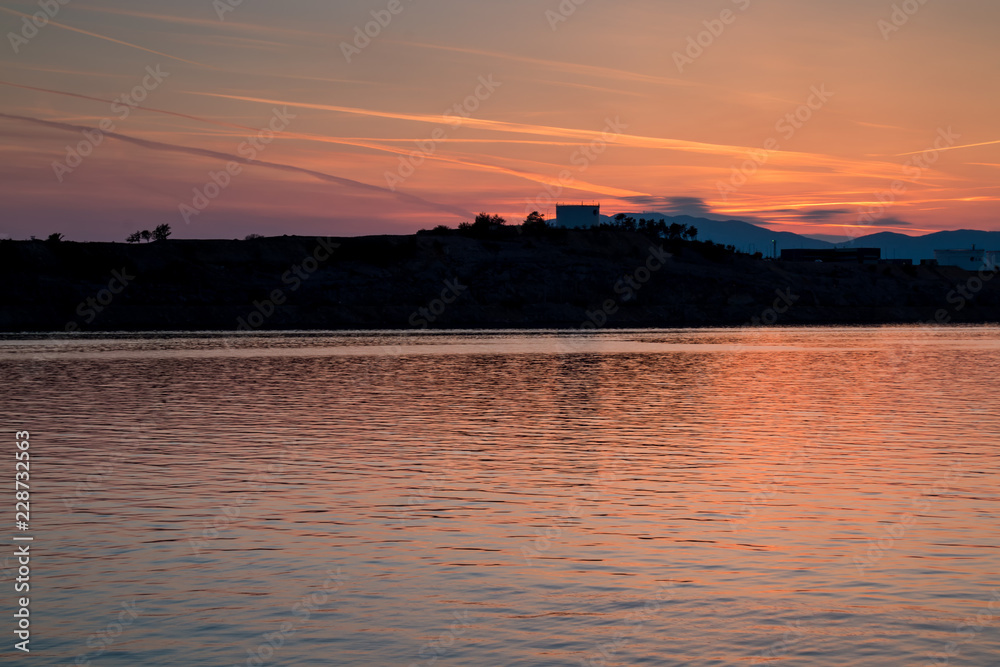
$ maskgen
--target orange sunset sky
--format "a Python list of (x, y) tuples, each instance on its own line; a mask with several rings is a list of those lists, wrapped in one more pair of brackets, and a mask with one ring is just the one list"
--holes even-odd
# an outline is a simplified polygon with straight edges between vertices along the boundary
[(605, 0), (373, 0), (367, 1), (149, 0), (0, 1), (0, 73), (2, 146), (0, 235), (13, 239), (62, 231), (69, 240), (122, 240), (129, 232), (168, 223), (177, 238), (241, 238), (249, 233), (339, 235), (405, 233), (440, 224), (454, 226), (483, 209), (519, 222), (532, 208), (553, 216), (555, 202), (601, 201), (603, 214), (654, 212), (740, 219), (805, 234), (856, 236), (886, 230), (912, 234), (960, 228), (1000, 230), (1000, 88), (1000, 4), (994, 0), (910, 0), (898, 3), (863, 0), (745, 0), (612, 2)]

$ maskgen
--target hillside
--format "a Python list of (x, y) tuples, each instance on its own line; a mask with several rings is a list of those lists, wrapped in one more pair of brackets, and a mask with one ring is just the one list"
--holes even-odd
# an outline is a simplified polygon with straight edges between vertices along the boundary
[(557, 230), (530, 237), (508, 229), (488, 239), (456, 234), (318, 239), (285, 236), (247, 241), (181, 240), (143, 244), (0, 241), (0, 273), (5, 287), (0, 302), (0, 331), (206, 330), (269, 329), (580, 327), (591, 314), (611, 327), (676, 327), (748, 324), (756, 317), (782, 324), (907, 323), (931, 320), (940, 309), (954, 322), (1000, 322), (1000, 280), (988, 282), (970, 301), (951, 292), (974, 276), (954, 268), (803, 264), (762, 261), (689, 240), (663, 244), (672, 255), (660, 262), (644, 235), (613, 230)]
[(1000, 250), (1000, 232), (973, 230), (946, 231), (914, 236), (891, 232), (882, 232), (860, 236), (848, 242), (833, 243), (816, 238), (790, 232), (780, 232), (739, 220), (716, 220), (683, 215), (677, 216), (645, 213), (632, 215), (636, 217), (648, 217), (696, 227), (699, 231), (699, 238), (724, 245), (733, 245), (739, 250), (746, 252), (761, 252), (768, 256), (772, 254), (772, 241), (777, 241), (777, 250), (798, 248), (867, 247), (882, 248), (882, 258), (911, 259), (918, 264), (921, 259), (934, 259), (934, 250), (978, 247), (989, 250)]

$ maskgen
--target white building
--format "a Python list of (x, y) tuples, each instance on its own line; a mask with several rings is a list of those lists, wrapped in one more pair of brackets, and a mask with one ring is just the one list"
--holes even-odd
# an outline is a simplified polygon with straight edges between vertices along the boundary
[(989, 251), (973, 248), (971, 249), (939, 250), (935, 250), (935, 258), (940, 266), (955, 266), (970, 271), (977, 271), (982, 270), (997, 271), (997, 263), (1000, 258), (1000, 251)]
[(594, 204), (566, 205), (556, 205), (556, 222), (557, 226), (567, 228), (582, 228), (600, 225), (601, 220), (600, 215), (600, 203)]

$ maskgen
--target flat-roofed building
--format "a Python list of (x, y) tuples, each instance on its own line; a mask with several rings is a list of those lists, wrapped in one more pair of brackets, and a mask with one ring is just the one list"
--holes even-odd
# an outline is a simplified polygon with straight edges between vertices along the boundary
[(988, 270), (989, 271), (997, 271), (997, 263), (1000, 258), (1000, 251), (990, 251), (973, 248), (966, 249), (934, 250), (935, 258), (939, 266), (955, 266), (970, 271)]
[(570, 228), (580, 228), (595, 227), (600, 224), (600, 203), (594, 204), (566, 205), (556, 205), (556, 225), (559, 227)]

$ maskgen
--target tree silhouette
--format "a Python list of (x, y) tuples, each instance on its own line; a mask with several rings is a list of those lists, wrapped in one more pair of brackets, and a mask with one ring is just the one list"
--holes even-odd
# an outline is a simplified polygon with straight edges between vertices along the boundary
[(142, 234), (139, 230), (126, 238), (126, 243), (139, 243), (142, 239)]
[(142, 240), (147, 242), (151, 241), (152, 237), (152, 233), (148, 230), (143, 230), (139, 233)]
[(493, 215), (483, 212), (476, 216), (475, 220), (471, 223), (467, 222), (460, 223), (458, 227), (459, 231), (465, 233), (475, 236), (486, 236), (493, 232), (499, 231), (505, 227), (506, 223), (506, 219), (499, 215)]
[(491, 231), (503, 226), (506, 224), (506, 220), (502, 217), (498, 215), (490, 215), (484, 212), (477, 215), (473, 224), (473, 228), (479, 231)]
[(47, 242), (52, 243), (56, 243), (60, 242), (64, 239), (64, 235), (60, 233), (53, 233), (47, 238)]
[(548, 224), (543, 215), (536, 211), (532, 211), (526, 218), (522, 225), (522, 231), (527, 232), (543, 231), (548, 228)]
[(637, 222), (635, 218), (621, 213), (615, 216), (613, 226), (626, 231), (636, 231), (637, 227)]
[(165, 241), (170, 236), (171, 232), (170, 225), (165, 223), (160, 225), (159, 225), (153, 230), (152, 235), (153, 240), (158, 241)]

